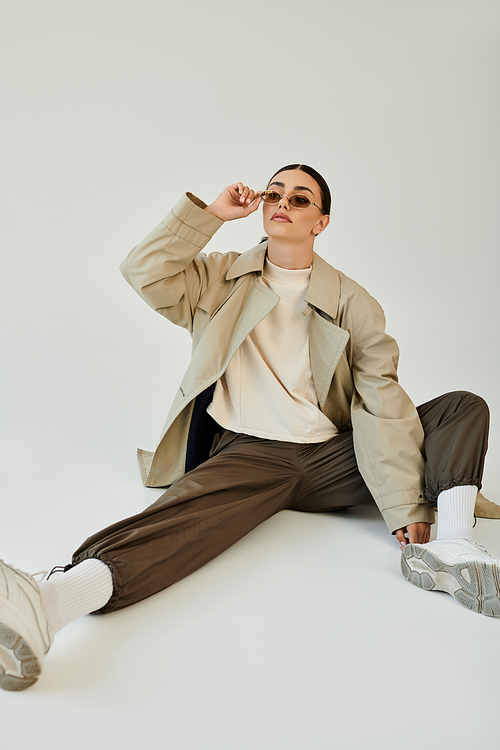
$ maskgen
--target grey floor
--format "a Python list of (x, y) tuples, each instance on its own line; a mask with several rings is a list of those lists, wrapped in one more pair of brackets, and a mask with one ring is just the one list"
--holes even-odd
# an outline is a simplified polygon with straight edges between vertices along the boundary
[[(183, 750), (226, 750), (263, 748), (270, 750), (409, 748), (466, 748), (498, 744), (498, 661), (500, 653), (500, 621), (468, 612), (445, 593), (421, 591), (407, 583), (400, 574), (398, 545), (389, 534), (374, 505), (334, 514), (313, 515), (284, 510), (208, 565), (164, 592), (124, 611), (106, 616), (87, 616), (71, 624), (57, 636), (39, 683), (25, 692), (0, 694), (1, 747), (18, 750), (36, 746), (40, 750), (141, 747)], [(67, 560), (62, 550), (77, 535), (74, 525), (62, 536), (70, 514), (61, 504), (58, 514), (49, 489), (37, 497), (39, 511), (25, 515), (20, 507), (2, 527), (3, 553), (7, 559), (32, 570)], [(500, 557), (499, 522), (479, 520), (476, 536)], [(99, 512), (100, 501), (96, 492), (85, 507), (86, 525), (112, 512)], [(46, 511), (52, 502), (52, 523)], [(135, 503), (127, 502), (127, 514)]]

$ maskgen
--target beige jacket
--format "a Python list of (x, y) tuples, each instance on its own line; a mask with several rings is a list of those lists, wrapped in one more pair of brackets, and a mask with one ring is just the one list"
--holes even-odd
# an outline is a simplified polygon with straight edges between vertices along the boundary
[[(423, 497), (423, 430), (414, 405), (397, 380), (398, 351), (396, 341), (385, 333), (385, 317), (380, 305), (358, 284), (335, 269), (315, 253), (304, 314), (310, 316), (310, 354), (313, 377), (320, 408), (340, 431), (353, 430), (354, 444), (359, 469), (391, 532), (408, 524), (419, 521), (434, 522), (434, 510)], [(265, 242), (242, 254), (236, 252), (204, 254), (200, 252), (224, 222), (203, 210), (206, 204), (188, 192), (165, 218), (129, 255), (121, 265), (121, 271), (129, 283), (151, 307), (174, 323), (186, 328), (193, 335), (192, 359), (175, 396), (156, 450), (138, 452), (143, 481), (148, 486), (158, 487), (170, 485), (184, 474), (187, 441), (195, 398), (222, 375), (236, 350), (250, 332), (278, 302), (279, 296), (257, 281), (263, 268), (267, 246)]]

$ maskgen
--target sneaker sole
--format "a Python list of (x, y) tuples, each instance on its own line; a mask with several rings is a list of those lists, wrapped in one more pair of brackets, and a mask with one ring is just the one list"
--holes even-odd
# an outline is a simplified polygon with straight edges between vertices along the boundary
[(440, 590), (451, 594), (462, 605), (472, 611), (494, 617), (500, 617), (500, 566), (494, 562), (480, 561), (465, 561), (450, 565), (443, 562), (429, 549), (418, 545), (407, 544), (402, 552), (401, 561), (402, 574), (409, 582), (418, 587), (427, 590)]
[(5, 625), (0, 623), (0, 688), (10, 691), (21, 691), (33, 685), (37, 680), (41, 672), (41, 666), (34, 652), (25, 640), (17, 633)]

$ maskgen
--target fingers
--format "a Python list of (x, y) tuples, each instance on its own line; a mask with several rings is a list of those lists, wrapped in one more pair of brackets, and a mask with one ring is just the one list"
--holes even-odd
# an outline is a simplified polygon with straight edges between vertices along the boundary
[(231, 185), (227, 186), (214, 202), (207, 206), (205, 210), (224, 221), (228, 221), (245, 217), (257, 210), (262, 201), (262, 191), (255, 191), (239, 182)]
[(404, 535), (406, 531), (406, 527), (397, 530), (395, 535), (397, 539), (400, 544), (400, 549), (403, 549), (407, 542)]
[(400, 544), (400, 549), (402, 549), (409, 543), (415, 543), (424, 544), (430, 542), (431, 528), (431, 524), (424, 522), (420, 522), (411, 524), (396, 531), (395, 535)]
[(257, 193), (255, 198), (254, 199), (248, 207), (249, 214), (250, 213), (256, 211), (259, 207), (262, 201), (261, 193)]
[(256, 210), (260, 204), (260, 196), (263, 191), (255, 191), (239, 182), (229, 187), (234, 191), (234, 193), (238, 203), (243, 206), (246, 207), (250, 206), (258, 197), (259, 199), (257, 205), (251, 210)]
[(240, 203), (244, 204), (248, 204), (251, 202), (251, 198), (253, 194), (253, 191), (247, 186), (245, 186), (241, 185), (241, 187), (239, 191), (240, 197)]
[(244, 187), (240, 194), (240, 203), (247, 206), (252, 203), (256, 196), (256, 194), (253, 190), (248, 187)]

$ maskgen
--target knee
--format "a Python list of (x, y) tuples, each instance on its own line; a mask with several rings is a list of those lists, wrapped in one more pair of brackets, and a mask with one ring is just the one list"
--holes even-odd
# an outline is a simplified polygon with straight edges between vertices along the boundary
[(455, 391), (448, 394), (448, 395), (453, 401), (457, 409), (462, 408), (474, 409), (479, 414), (489, 419), (489, 408), (487, 402), (481, 396), (468, 391), (463, 390), (459, 391)]

